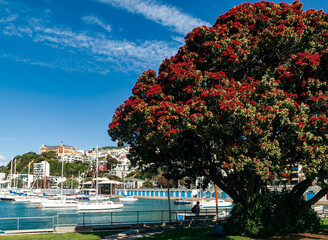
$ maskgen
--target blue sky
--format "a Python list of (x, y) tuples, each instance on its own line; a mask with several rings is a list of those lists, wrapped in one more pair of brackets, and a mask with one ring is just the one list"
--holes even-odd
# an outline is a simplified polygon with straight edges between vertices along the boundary
[[(0, 165), (7, 163), (11, 157), (31, 151), (38, 153), (40, 145), (57, 145), (62, 141), (68, 145), (73, 145), (80, 149), (87, 150), (97, 145), (102, 146), (115, 145), (107, 135), (107, 128), (116, 107), (131, 95), (131, 90), (137, 78), (144, 70), (153, 69), (157, 71), (162, 60), (175, 54), (183, 42), (184, 36), (195, 27), (201, 25), (212, 26), (217, 17), (245, 1), (233, 0), (229, 1), (217, 0), (194, 1), (190, 0), (72, 0), (0, 0)], [(327, 12), (328, 0), (303, 0), (303, 9), (322, 9)]]

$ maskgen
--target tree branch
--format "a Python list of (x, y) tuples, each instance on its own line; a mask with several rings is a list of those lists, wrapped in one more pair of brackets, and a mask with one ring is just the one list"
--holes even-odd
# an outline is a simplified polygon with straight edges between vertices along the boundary
[(312, 183), (313, 180), (309, 178), (306, 178), (306, 179), (294, 186), (291, 192), (297, 197), (300, 198), (308, 188), (309, 187), (313, 184)]
[(317, 202), (328, 193), (328, 188), (322, 188), (314, 197), (304, 203), (301, 207), (301, 209), (305, 210), (306, 209), (310, 208), (311, 206), (312, 205), (316, 203)]

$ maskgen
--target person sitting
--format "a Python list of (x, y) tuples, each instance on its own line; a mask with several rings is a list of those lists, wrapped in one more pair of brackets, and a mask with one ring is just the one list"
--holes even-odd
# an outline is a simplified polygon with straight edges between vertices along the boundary
[(200, 205), (199, 207), (200, 202), (198, 200), (195, 206), (194, 205), (195, 209), (195, 215), (198, 216), (199, 216), (200, 210)]

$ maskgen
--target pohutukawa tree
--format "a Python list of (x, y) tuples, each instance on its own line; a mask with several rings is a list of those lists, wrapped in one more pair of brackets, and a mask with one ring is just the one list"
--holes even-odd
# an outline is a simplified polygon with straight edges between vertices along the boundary
[(246, 204), (252, 196), (265, 191), (267, 185), (278, 179), (290, 179), (293, 168), (298, 167), (304, 175), (304, 179), (293, 188), (290, 194), (299, 199), (314, 181), (323, 188), (310, 200), (301, 204), (304, 209), (309, 207), (327, 193), (328, 161), (327, 145), (328, 141), (327, 97), (328, 87), (328, 15), (321, 11), (312, 10), (302, 11), (302, 4), (297, 1), (291, 4), (264, 2), (240, 5), (219, 16), (212, 27), (197, 27), (185, 37), (185, 45), (181, 47), (175, 56), (164, 60), (160, 67), (158, 75), (152, 70), (145, 71), (139, 78), (132, 90), (132, 96), (117, 109), (108, 130), (111, 138), (131, 146), (130, 158), (134, 164), (155, 169), (162, 166), (169, 178), (204, 176), (206, 180), (213, 182), (230, 195), (236, 203)]

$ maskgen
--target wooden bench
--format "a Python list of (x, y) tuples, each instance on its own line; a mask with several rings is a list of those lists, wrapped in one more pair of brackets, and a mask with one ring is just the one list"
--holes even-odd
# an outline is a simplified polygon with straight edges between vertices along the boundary
[(178, 213), (177, 216), (177, 220), (182, 223), (187, 222), (190, 224), (191, 224), (194, 222), (206, 222), (215, 220), (216, 213), (211, 213), (195, 215), (194, 213)]

